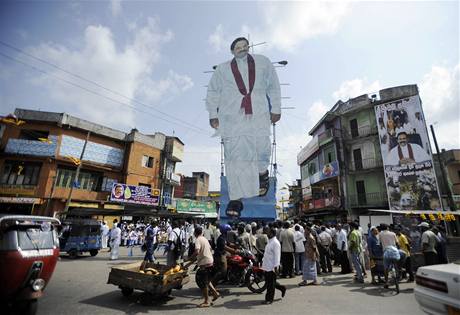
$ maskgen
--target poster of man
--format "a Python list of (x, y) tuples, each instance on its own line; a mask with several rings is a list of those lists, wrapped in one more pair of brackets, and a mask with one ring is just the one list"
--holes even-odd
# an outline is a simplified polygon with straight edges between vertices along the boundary
[(441, 206), (428, 136), (419, 96), (415, 96), (375, 106), (375, 111), (380, 141), (380, 146), (384, 167), (390, 210), (439, 210)]

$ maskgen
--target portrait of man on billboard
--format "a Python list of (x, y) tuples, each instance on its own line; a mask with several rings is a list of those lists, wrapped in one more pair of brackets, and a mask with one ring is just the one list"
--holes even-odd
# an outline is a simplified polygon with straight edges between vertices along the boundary
[(227, 216), (239, 217), (244, 207), (242, 199), (266, 195), (269, 188), (269, 173), (268, 169), (271, 154), (270, 127), (281, 118), (281, 102), (279, 81), (274, 67), (268, 58), (261, 55), (249, 54), (249, 41), (243, 37), (239, 37), (232, 42), (230, 49), (234, 58), (217, 66), (208, 86), (206, 102), (210, 125), (223, 140), (225, 169), (230, 201), (227, 206), (226, 211)]
[(387, 162), (388, 165), (401, 165), (417, 163), (427, 161), (432, 159), (421, 146), (415, 143), (408, 143), (408, 134), (404, 131), (402, 131), (397, 134), (397, 145), (388, 153)]

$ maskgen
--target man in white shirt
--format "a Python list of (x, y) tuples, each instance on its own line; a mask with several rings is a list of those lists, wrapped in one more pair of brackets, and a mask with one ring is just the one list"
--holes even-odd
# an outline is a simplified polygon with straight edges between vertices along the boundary
[(271, 227), (268, 231), (268, 236), (269, 240), (265, 250), (261, 269), (265, 271), (265, 280), (267, 284), (267, 291), (265, 297), (265, 301), (262, 302), (262, 304), (272, 304), (274, 299), (275, 289), (281, 290), (282, 297), (284, 297), (286, 292), (286, 287), (279, 284), (276, 280), (276, 269), (280, 266), (281, 252), (281, 245), (276, 237), (276, 230)]
[(417, 163), (426, 161), (431, 159), (427, 153), (422, 147), (417, 144), (413, 143), (408, 143), (407, 136), (407, 132), (400, 132), (397, 137), (398, 145), (392, 149), (388, 154), (385, 163), (389, 165), (401, 165)]
[(350, 263), (349, 264), (348, 253), (348, 244), (347, 235), (341, 224), (337, 224), (336, 228), (337, 232), (337, 246), (339, 253), (340, 257), (341, 273), (343, 274), (347, 274), (351, 272)]
[(295, 273), (298, 275), (302, 274), (303, 265), (304, 261), (305, 253), (305, 248), (304, 244), (306, 240), (304, 233), (301, 232), (300, 227), (301, 227), (298, 223), (295, 227), (294, 237), (295, 245)]
[(116, 218), (113, 222), (113, 227), (110, 234), (111, 241), (110, 242), (111, 247), (110, 256), (110, 260), (114, 260), (118, 259), (119, 253), (119, 248), (121, 240), (121, 229), (116, 225), (118, 225), (118, 221)]
[(168, 244), (167, 261), (167, 265), (169, 266), (173, 266), (177, 265), (181, 255), (181, 245), (182, 243), (180, 238), (181, 232), (179, 225), (177, 221), (173, 221), (172, 224), (172, 229), (168, 237)]
[(103, 220), (101, 228), (102, 248), (105, 249), (107, 248), (107, 245), (109, 236), (109, 232), (110, 230), (105, 220), (104, 222)]
[(318, 236), (319, 250), (320, 257), (320, 261), (322, 272), (326, 273), (328, 272), (332, 272), (332, 267), (330, 253), (332, 242), (332, 238), (328, 232), (327, 233), (326, 228), (325, 226), (321, 226), (321, 232)]

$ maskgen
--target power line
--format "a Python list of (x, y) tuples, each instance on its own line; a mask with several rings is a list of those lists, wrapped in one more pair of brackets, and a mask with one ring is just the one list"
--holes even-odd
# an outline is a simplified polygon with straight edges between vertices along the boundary
[[(182, 125), (178, 123), (155, 115), (147, 111), (141, 110), (130, 104), (120, 101), (108, 96), (104, 95), (73, 82), (60, 77), (50, 73), (44, 70), (29, 64), (23, 61), (10, 56), (0, 51), (0, 55), (15, 62), (19, 63), (23, 65), (31, 68), (36, 71), (44, 74), (66, 83), (75, 87), (79, 88), (88, 92), (106, 99), (124, 106), (130, 107), (136, 111), (147, 114), (155, 118), (168, 122), (172, 124)], [(190, 127), (183, 125), (182, 126), (191, 130), (197, 133), (209, 135), (209, 134), (202, 131), (203, 129), (194, 126)]]
[(30, 54), (19, 48), (18, 48), (0, 40), (0, 44), (5, 46), (22, 54), (46, 64), (63, 72), (69, 75), (92, 84), (100, 88), (116, 95), (124, 98), (130, 101), (144, 106), (173, 119), (181, 122), (192, 127), (202, 131), (207, 132), (205, 129), (196, 126), (178, 118), (168, 114), (151, 106), (137, 100), (133, 98), (128, 97), (118, 92), (104, 86), (94, 81), (77, 74), (75, 74), (61, 67), (43, 59)]

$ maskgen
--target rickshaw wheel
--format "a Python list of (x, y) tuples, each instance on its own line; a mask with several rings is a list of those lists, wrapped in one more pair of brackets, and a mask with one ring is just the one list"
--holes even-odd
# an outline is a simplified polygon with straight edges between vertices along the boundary
[(121, 291), (123, 295), (123, 296), (127, 297), (132, 295), (134, 291), (132, 288), (123, 287), (122, 286)]
[(91, 250), (89, 251), (91, 256), (93, 257), (97, 255), (98, 254), (98, 250)]
[(73, 249), (69, 251), (68, 250), (68, 254), (71, 259), (73, 259), (77, 258), (78, 254), (77, 250)]

